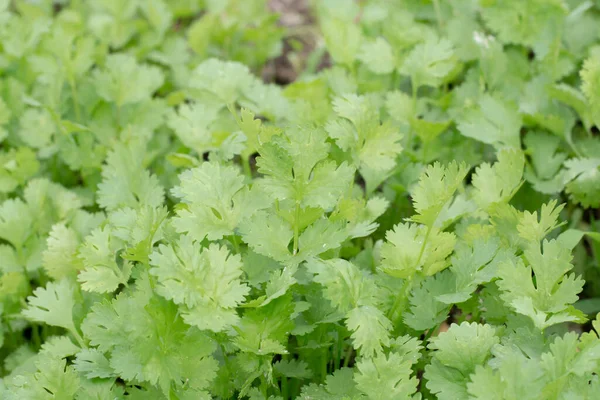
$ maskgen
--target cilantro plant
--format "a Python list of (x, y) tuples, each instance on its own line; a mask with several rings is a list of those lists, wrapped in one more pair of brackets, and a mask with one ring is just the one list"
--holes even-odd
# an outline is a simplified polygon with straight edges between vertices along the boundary
[[(302, 26), (287, 27), (280, 2), (261, 0), (0, 0), (0, 398), (10, 400), (358, 399), (523, 400), (595, 399), (600, 391), (600, 42), (600, 2), (575, 0), (311, 1)], [(283, 86), (262, 79), (286, 60), (296, 69), (294, 81)]]

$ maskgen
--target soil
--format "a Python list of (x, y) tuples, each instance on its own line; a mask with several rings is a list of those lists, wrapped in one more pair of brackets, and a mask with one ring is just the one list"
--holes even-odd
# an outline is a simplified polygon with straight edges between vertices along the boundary
[[(280, 15), (279, 23), (286, 28), (289, 33), (284, 42), (282, 55), (268, 62), (263, 70), (262, 74), (264, 81), (285, 85), (295, 81), (299, 74), (304, 69), (307, 59), (317, 46), (318, 34), (316, 27), (315, 19), (311, 12), (309, 0), (269, 0), (269, 8)], [(322, 59), (319, 69), (326, 66)], [(326, 60), (327, 56), (322, 57)]]

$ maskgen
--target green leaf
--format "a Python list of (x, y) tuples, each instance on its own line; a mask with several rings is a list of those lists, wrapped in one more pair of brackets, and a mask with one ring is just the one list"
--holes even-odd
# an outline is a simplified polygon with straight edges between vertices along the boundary
[(516, 109), (510, 104), (490, 95), (485, 95), (478, 101), (478, 107), (467, 110), (457, 119), (457, 124), (459, 132), (465, 136), (479, 141), (484, 143), (493, 145), (498, 148), (506, 147), (520, 148), (520, 131), (522, 124), (521, 118)]
[(324, 295), (332, 304), (336, 308), (345, 313), (357, 307), (365, 305), (373, 305), (376, 288), (374, 281), (357, 267), (350, 262), (341, 259), (321, 260), (315, 259), (307, 262), (306, 267), (310, 273), (315, 274), (314, 281), (323, 286)]
[(127, 284), (133, 266), (129, 262), (122, 260), (120, 263), (116, 257), (119, 250), (123, 247), (123, 243), (119, 239), (112, 235), (109, 227), (99, 228), (92, 231), (79, 251), (79, 256), (86, 267), (79, 273), (77, 278), (84, 290), (101, 293), (111, 292), (116, 290), (120, 284)]
[(340, 118), (329, 122), (326, 127), (329, 136), (333, 138), (341, 149), (345, 151), (350, 151), (360, 169), (370, 169), (382, 172), (389, 171), (395, 164), (396, 157), (403, 150), (400, 141), (403, 137), (393, 125), (380, 123), (378, 113), (373, 105), (366, 96), (347, 95), (333, 99), (334, 110)]
[(182, 306), (181, 311), (185, 321), (202, 329), (207, 329), (218, 332), (236, 324), (239, 319), (235, 310), (249, 292), (249, 288), (239, 280), (243, 270), (240, 255), (230, 255), (226, 248), (213, 244), (202, 251), (199, 243), (193, 243), (191, 238), (187, 236), (182, 236), (175, 246), (160, 245), (157, 250), (150, 257), (150, 263), (153, 267), (149, 272), (158, 278), (159, 285), (156, 289), (160, 295)]
[(366, 398), (363, 394), (358, 391), (354, 380), (353, 379), (353, 370), (349, 368), (342, 368), (327, 376), (324, 384), (322, 385), (312, 384), (304, 386), (300, 395), (300, 399), (305, 400), (310, 400), (314, 399), (321, 400), (357, 400)]
[(600, 194), (600, 158), (574, 158), (565, 162), (566, 171), (563, 180), (566, 184), (566, 191), (573, 202), (581, 204), (584, 208), (592, 207), (596, 207), (600, 204), (598, 195)]
[(160, 69), (144, 64), (139, 64), (133, 56), (125, 54), (112, 54), (107, 57), (104, 68), (93, 71), (93, 81), (98, 95), (108, 102), (114, 102), (117, 107), (150, 99), (152, 95), (163, 83), (164, 77)]
[(277, 261), (286, 262), (293, 257), (288, 247), (293, 236), (293, 231), (289, 224), (280, 217), (275, 214), (259, 211), (252, 217), (241, 224), (239, 229), (243, 239), (256, 253), (270, 257)]
[(392, 48), (388, 42), (383, 37), (377, 37), (374, 41), (362, 44), (360, 50), (358, 57), (367, 67), (371, 71), (377, 74), (389, 74), (395, 69), (395, 63)]
[(312, 377), (312, 372), (308, 366), (307, 362), (296, 360), (284, 360), (277, 361), (273, 366), (274, 370), (279, 374), (286, 377), (291, 378), (306, 379)]
[(446, 399), (467, 398), (467, 384), (469, 380), (468, 376), (475, 371), (476, 367), (484, 364), (487, 359), (491, 356), (490, 352), (493, 346), (499, 343), (499, 339), (496, 335), (496, 331), (492, 326), (465, 322), (459, 325), (452, 324), (450, 329), (432, 340), (428, 347), (433, 351), (433, 363), (425, 367), (425, 377), (427, 381), (427, 388), (437, 395), (440, 400)]
[[(528, 316), (540, 330), (559, 322), (570, 321), (580, 321), (584, 319), (584, 315), (577, 311), (570, 305), (576, 302), (583, 287), (583, 280), (573, 274), (566, 275), (572, 268), (570, 251), (555, 240), (550, 241), (544, 240), (543, 245), (543, 253), (538, 244), (530, 247), (524, 253), (527, 262), (510, 260), (502, 264), (499, 269), (500, 280), (496, 282), (502, 291), (502, 299), (518, 313)], [(535, 286), (532, 280), (532, 271), (535, 278)]]
[(96, 349), (92, 348), (88, 349), (85, 349), (78, 353), (74, 363), (75, 370), (89, 379), (94, 378), (109, 378), (114, 377), (114, 373), (107, 358), (105, 357), (103, 353)]
[(332, 17), (327, 17), (321, 24), (324, 39), (328, 49), (330, 50), (331, 56), (336, 63), (351, 65), (354, 61), (359, 53), (362, 40), (362, 35), (359, 27), (355, 24), (349, 23), (340, 19)]
[(468, 171), (468, 166), (463, 163), (459, 164), (454, 161), (446, 166), (442, 166), (438, 161), (432, 165), (428, 166), (422, 174), (418, 184), (411, 193), (415, 209), (418, 214), (412, 217), (413, 221), (424, 224), (429, 227), (433, 226), (443, 208), (452, 197), (461, 184)]
[(50, 282), (44, 287), (40, 287), (35, 290), (32, 296), (27, 297), (28, 305), (22, 312), (23, 316), (31, 321), (45, 323), (49, 325), (65, 328), (79, 338), (73, 319), (73, 310), (75, 302), (72, 284), (68, 280), (64, 279), (58, 282)]
[(387, 358), (383, 353), (371, 359), (364, 359), (357, 363), (358, 372), (354, 377), (358, 389), (364, 393), (371, 399), (411, 399), (417, 389), (418, 381), (416, 377), (412, 376), (413, 373), (410, 361), (403, 360), (401, 356), (395, 353), (391, 353)]
[(406, 58), (400, 70), (402, 74), (410, 77), (412, 81), (412, 85), (417, 88), (421, 86), (428, 86), (437, 87), (442, 84), (444, 79), (453, 71), (456, 66), (456, 62), (452, 43), (446, 39), (438, 39), (432, 38), (415, 47)]
[(232, 104), (240, 100), (245, 93), (249, 92), (256, 78), (252, 76), (248, 68), (244, 65), (240, 63), (223, 61), (212, 58), (202, 63), (193, 71), (189, 81), (189, 87), (210, 93), (222, 105)]
[(520, 186), (523, 173), (524, 161), (523, 153), (518, 150), (509, 149), (499, 151), (497, 155), (498, 161), (493, 165), (486, 163), (480, 165), (476, 170), (472, 180), (473, 187), (474, 189), (472, 195), (477, 204), (483, 209), (487, 209), (495, 203), (505, 203), (510, 200)]
[(256, 190), (250, 190), (244, 183), (244, 178), (235, 166), (223, 166), (214, 162), (205, 162), (196, 168), (188, 170), (179, 175), (180, 185), (172, 188), (172, 194), (181, 199), (188, 206), (179, 210), (173, 224), (177, 231), (190, 234), (196, 241), (202, 241), (206, 236), (210, 240), (216, 240), (233, 233), (243, 219), (249, 218), (259, 209), (269, 207), (268, 199)]
[(411, 277), (415, 272), (420, 271), (427, 275), (432, 275), (444, 269), (449, 264), (446, 260), (453, 250), (456, 240), (454, 234), (411, 224), (399, 224), (386, 233), (386, 241), (381, 248), (382, 263), (380, 267), (384, 272), (392, 276), (405, 279)]
[(144, 151), (137, 145), (125, 145), (119, 144), (107, 155), (106, 164), (102, 170), (102, 181), (98, 186), (98, 205), (111, 211), (123, 207), (136, 208), (143, 205), (154, 207), (162, 205), (164, 198), (164, 192), (156, 176), (144, 169)]
[(556, 206), (557, 203), (555, 199), (549, 203), (542, 205), (538, 222), (537, 210), (532, 213), (525, 210), (520, 219), (517, 229), (519, 232), (519, 236), (532, 243), (538, 243), (549, 233), (553, 230), (562, 225), (558, 221), (560, 214), (564, 207), (564, 203), (563, 205)]
[(259, 152), (260, 156), (257, 160), (258, 171), (266, 176), (258, 183), (267, 193), (280, 200), (294, 200), (303, 206), (314, 207), (320, 207), (326, 210), (332, 209), (342, 195), (349, 187), (354, 176), (354, 170), (345, 162), (338, 165), (333, 161), (326, 160), (329, 146), (325, 141), (325, 133), (321, 130), (314, 130), (306, 128), (300, 128), (287, 132), (287, 136), (273, 136), (269, 142), (262, 146)]

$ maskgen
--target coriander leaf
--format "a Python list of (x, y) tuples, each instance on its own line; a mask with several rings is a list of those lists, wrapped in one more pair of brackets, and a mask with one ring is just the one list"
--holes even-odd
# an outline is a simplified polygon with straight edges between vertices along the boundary
[(279, 200), (289, 199), (294, 200), (304, 206), (320, 207), (326, 210), (330, 210), (349, 187), (354, 176), (354, 170), (345, 161), (338, 166), (334, 161), (325, 160), (330, 146), (325, 141), (325, 133), (320, 129), (299, 128), (280, 136), (275, 136), (259, 150), (260, 156), (257, 160), (258, 171), (266, 176), (257, 184), (267, 192)]
[(209, 93), (216, 98), (217, 104), (224, 105), (232, 104), (240, 100), (245, 92), (250, 90), (255, 79), (247, 67), (241, 63), (224, 61), (211, 58), (201, 63), (192, 73), (189, 83), (191, 88), (198, 89)]
[(409, 300), (410, 306), (409, 311), (403, 317), (405, 324), (418, 331), (424, 331), (432, 328), (440, 324), (447, 319), (450, 306), (436, 299), (453, 291), (452, 281), (438, 275), (426, 278), (419, 286), (414, 288), (410, 293)]
[(91, 232), (82, 246), (79, 251), (79, 256), (83, 263), (86, 267), (80, 272), (77, 278), (83, 290), (101, 293), (111, 292), (117, 289), (120, 284), (127, 284), (133, 266), (127, 261), (117, 259), (117, 253), (124, 245), (118, 238), (111, 234), (111, 230), (107, 225), (103, 228), (98, 228)]
[(184, 103), (179, 106), (177, 110), (169, 113), (167, 117), (167, 123), (184, 145), (193, 150), (198, 154), (202, 154), (207, 151), (212, 151), (216, 149), (215, 142), (213, 138), (212, 125), (217, 119), (219, 109), (199, 103), (194, 103), (188, 104)]
[(521, 217), (517, 229), (519, 232), (519, 236), (532, 243), (538, 243), (549, 233), (553, 230), (562, 225), (558, 223), (559, 216), (564, 207), (564, 204), (556, 206), (557, 202), (558, 201), (554, 200), (546, 204), (543, 204), (541, 208), (539, 222), (537, 211), (531, 212), (525, 210)]
[(46, 394), (44, 398), (61, 399), (72, 399), (80, 386), (80, 380), (72, 366), (66, 366), (66, 360), (58, 359), (44, 358), (36, 364), (38, 371), (34, 375), (36, 383)]
[(453, 162), (443, 167), (438, 161), (432, 165), (428, 166), (421, 176), (418, 185), (412, 190), (411, 194), (414, 206), (418, 214), (412, 217), (413, 221), (424, 224), (429, 227), (433, 226), (442, 209), (451, 198), (462, 182), (468, 171), (468, 167), (465, 163), (460, 164)]
[(451, 259), (451, 265), (448, 270), (452, 273), (452, 277), (447, 275), (444, 278), (455, 283), (455, 289), (450, 291), (450, 293), (437, 296), (437, 300), (449, 305), (463, 302), (468, 300), (480, 284), (488, 282), (496, 276), (498, 262), (508, 255), (499, 251), (499, 245), (498, 241), (491, 239), (485, 241), (478, 239), (473, 243), (472, 247), (464, 246), (459, 246)]
[(233, 339), (233, 344), (242, 351), (262, 355), (275, 353), (276, 354), (286, 354), (288, 351), (283, 343), (287, 341), (287, 337), (293, 328), (295, 323), (291, 317), (294, 311), (294, 305), (291, 298), (291, 294), (287, 294), (272, 301), (263, 307), (248, 310), (243, 316), (240, 322), (239, 326), (233, 326), (238, 335)]
[(449, 75), (456, 66), (456, 62), (452, 43), (446, 39), (438, 39), (430, 38), (423, 43), (415, 46), (406, 58), (400, 70), (401, 74), (411, 77), (413, 87), (428, 86), (436, 87), (442, 84), (443, 80)]
[(568, 160), (564, 163), (566, 170), (563, 180), (566, 184), (565, 189), (572, 201), (580, 204), (584, 207), (595, 207), (599, 205), (600, 183), (600, 158), (575, 158)]
[(479, 206), (485, 209), (496, 203), (504, 203), (509, 201), (520, 186), (523, 173), (524, 159), (523, 153), (519, 150), (507, 149), (497, 152), (498, 161), (493, 166), (488, 163), (481, 164), (476, 170), (472, 179), (473, 189), (472, 196)]
[(368, 69), (377, 74), (387, 74), (392, 72), (395, 67), (395, 63), (392, 48), (388, 42), (383, 37), (377, 37), (374, 41), (362, 44), (360, 50), (358, 57), (367, 67)]
[(0, 192), (7, 193), (11, 192), (31, 179), (39, 171), (40, 164), (36, 158), (36, 154), (28, 147), (11, 148), (7, 151), (0, 153)]
[(33, 230), (33, 215), (29, 210), (26, 203), (19, 199), (9, 199), (0, 204), (0, 237), (10, 243), (16, 248), (21, 248)]
[[(583, 280), (573, 274), (565, 275), (572, 268), (570, 251), (555, 240), (550, 241), (544, 240), (543, 245), (543, 253), (539, 245), (531, 246), (525, 251), (526, 264), (521, 261), (507, 261), (499, 267), (500, 280), (496, 283), (502, 291), (502, 299), (518, 313), (528, 316), (540, 330), (559, 322), (566, 321), (579, 321), (583, 317), (570, 306), (576, 302), (583, 286)], [(535, 277), (535, 285), (532, 279), (532, 271)]]
[(307, 362), (296, 360), (288, 360), (284, 359), (277, 362), (273, 365), (274, 369), (277, 373), (286, 377), (291, 378), (307, 379), (311, 377), (313, 373), (308, 366)]
[(361, 306), (351, 310), (347, 315), (346, 324), (349, 330), (354, 331), (351, 335), (353, 342), (353, 346), (360, 351), (366, 357), (371, 357), (382, 352), (382, 347), (389, 346), (390, 336), (390, 332), (392, 329), (392, 324), (380, 309), (370, 306)]
[(600, 123), (600, 97), (598, 94), (598, 89), (600, 89), (600, 55), (594, 52), (590, 57), (586, 59), (580, 72), (582, 82), (581, 89), (585, 96), (588, 102), (594, 123), (597, 125)]
[(349, 368), (342, 368), (327, 376), (324, 384), (320, 385), (312, 384), (304, 386), (300, 395), (300, 399), (305, 400), (355, 400), (366, 399), (367, 397), (358, 391), (354, 380), (353, 379), (353, 370)]
[(50, 277), (54, 279), (59, 280), (65, 277), (74, 277), (78, 271), (84, 267), (81, 262), (77, 257), (77, 250), (80, 244), (80, 239), (77, 233), (74, 229), (67, 227), (64, 223), (60, 223), (53, 226), (49, 234), (47, 241), (47, 248), (43, 254), (44, 268)]
[(117, 107), (150, 99), (152, 95), (163, 83), (164, 77), (161, 71), (156, 67), (138, 63), (133, 56), (125, 54), (120, 53), (107, 56), (104, 68), (94, 70), (92, 76), (94, 85), (99, 96), (109, 102), (114, 102)]
[(340, 118), (329, 122), (326, 127), (329, 136), (333, 138), (341, 149), (350, 152), (359, 165), (359, 169), (371, 169), (377, 171), (387, 171), (394, 167), (396, 156), (403, 150), (400, 141), (402, 136), (395, 127), (386, 123), (381, 124), (378, 113), (367, 97), (352, 95), (346, 95), (333, 100), (333, 108)]
[(23, 113), (20, 119), (20, 125), (19, 134), (24, 142), (29, 146), (36, 149), (44, 149), (50, 145), (53, 137), (57, 130), (51, 115), (46, 109), (29, 108)]
[(482, 16), (487, 25), (498, 34), (500, 39), (505, 43), (521, 44), (527, 46), (540, 46), (540, 42), (547, 40), (546, 36), (551, 32), (561, 32), (562, 22), (567, 9), (560, 1), (546, 1), (536, 0), (530, 2), (524, 3), (517, 1), (495, 2), (486, 3), (482, 10)]
[(114, 377), (114, 372), (112, 369), (108, 360), (102, 352), (94, 348), (87, 348), (89, 349), (84, 349), (78, 353), (74, 362), (74, 366), (75, 370), (89, 379), (94, 378), (109, 378)]
[(149, 255), (155, 243), (163, 239), (168, 212), (166, 207), (159, 207), (155, 208), (146, 206), (135, 210), (128, 208), (122, 208), (110, 214), (108, 218), (112, 228), (111, 235), (124, 241), (127, 247), (125, 253), (121, 256), (127, 260), (147, 263)]
[(401, 356), (395, 353), (390, 353), (387, 357), (383, 354), (379, 354), (375, 357), (370, 359), (362, 359), (357, 364), (357, 372), (354, 377), (358, 389), (364, 393), (371, 399), (393, 400), (408, 399), (412, 399), (412, 395), (417, 391), (418, 379), (412, 375), (411, 361), (403, 360)]
[(427, 380), (427, 388), (437, 395), (440, 400), (448, 399), (467, 398), (467, 390), (468, 376), (475, 371), (476, 367), (483, 364), (491, 356), (490, 352), (493, 346), (499, 343), (499, 339), (494, 328), (490, 325), (483, 325), (465, 322), (459, 325), (452, 324), (449, 330), (432, 339), (428, 349), (434, 350), (432, 364), (426, 366), (424, 375)]
[(525, 137), (524, 142), (528, 150), (528, 154), (531, 158), (533, 170), (540, 179), (545, 180), (553, 178), (559, 171), (563, 163), (567, 157), (566, 153), (559, 152), (561, 142), (559, 138), (555, 136), (541, 132), (530, 132)]
[(432, 275), (444, 269), (449, 263), (445, 260), (453, 250), (456, 240), (454, 233), (442, 232), (435, 228), (431, 229), (411, 224), (399, 224), (386, 233), (386, 242), (382, 245), (381, 252), (382, 263), (380, 267), (384, 272), (392, 276), (405, 279), (410, 277), (417, 271), (422, 272), (426, 275)]
[(259, 211), (249, 219), (242, 222), (239, 228), (244, 241), (257, 253), (271, 258), (280, 262), (287, 262), (293, 257), (288, 247), (293, 235), (293, 231), (290, 225), (276, 214)]
[(213, 244), (201, 251), (200, 244), (192, 242), (191, 238), (187, 236), (182, 236), (175, 246), (160, 245), (157, 250), (150, 255), (150, 263), (153, 267), (149, 272), (158, 278), (159, 285), (156, 289), (160, 295), (181, 306), (182, 315), (185, 321), (202, 329), (207, 329), (219, 332), (236, 323), (238, 318), (235, 308), (244, 301), (244, 297), (248, 294), (249, 288), (239, 280), (243, 270), (240, 255), (230, 255), (226, 248)]
[(109, 352), (110, 367), (123, 379), (128, 381), (145, 382), (158, 386), (164, 395), (174, 388), (181, 387), (184, 381), (191, 389), (200, 390), (207, 388), (216, 375), (217, 363), (210, 355), (214, 352), (214, 343), (197, 329), (185, 324), (180, 316), (177, 305), (159, 297), (153, 296), (146, 280), (147, 288), (138, 287), (132, 295), (121, 294), (111, 302), (96, 303), (81, 327), (93, 346), (99, 345), (99, 351)]
[(164, 198), (163, 189), (160, 185), (156, 176), (144, 169), (144, 151), (137, 146), (118, 144), (107, 156), (106, 163), (102, 169), (102, 181), (98, 186), (98, 205), (111, 211), (123, 207), (129, 207), (136, 208), (141, 205), (156, 207), (162, 205)]
[(307, 262), (306, 267), (309, 272), (315, 275), (314, 281), (322, 285), (325, 297), (331, 302), (333, 306), (346, 313), (357, 307), (365, 305), (373, 305), (377, 288), (376, 287), (374, 281), (351, 262), (341, 259), (321, 260), (315, 259)]
[(493, 145), (499, 148), (506, 146), (516, 148), (520, 148), (520, 131), (522, 124), (521, 118), (515, 108), (510, 104), (490, 95), (485, 95), (479, 100), (478, 107), (467, 110), (457, 119), (458, 130), (463, 135), (485, 143)]
[(331, 56), (336, 63), (351, 65), (354, 61), (359, 53), (362, 40), (362, 34), (360, 29), (356, 24), (333, 17), (328, 17), (320, 23), (324, 39), (327, 46), (331, 53)]
[(232, 166), (223, 166), (214, 162), (206, 162), (195, 168), (186, 171), (179, 175), (180, 185), (172, 189), (172, 194), (180, 199), (189, 206), (179, 210), (173, 223), (178, 232), (189, 233), (196, 241), (202, 241), (206, 236), (210, 240), (219, 239), (227, 235), (231, 235), (243, 219), (249, 218), (259, 209), (268, 207), (268, 200), (258, 190), (249, 190), (244, 183), (244, 178), (240, 173), (238, 169)]
[(73, 319), (73, 309), (75, 304), (74, 293), (74, 288), (68, 280), (64, 279), (58, 282), (49, 282), (45, 288), (41, 287), (37, 288), (32, 296), (27, 297), (28, 305), (22, 312), (23, 316), (32, 321), (45, 323), (49, 325), (61, 327), (66, 329), (71, 333), (81, 342), (81, 338), (75, 326)]

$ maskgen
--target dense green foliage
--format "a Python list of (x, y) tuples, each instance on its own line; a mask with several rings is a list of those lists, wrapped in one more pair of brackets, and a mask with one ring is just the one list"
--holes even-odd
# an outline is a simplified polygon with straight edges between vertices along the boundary
[[(299, 399), (581, 400), (597, 398), (600, 388), (600, 245), (600, 213), (600, 1), (567, 0), (501, 0), (312, 1), (312, 25), (286, 30), (264, 0), (0, 0), (0, 398), (8, 400)], [(297, 56), (298, 79), (286, 86), (264, 82), (262, 73), (285, 49), (287, 57)]]

